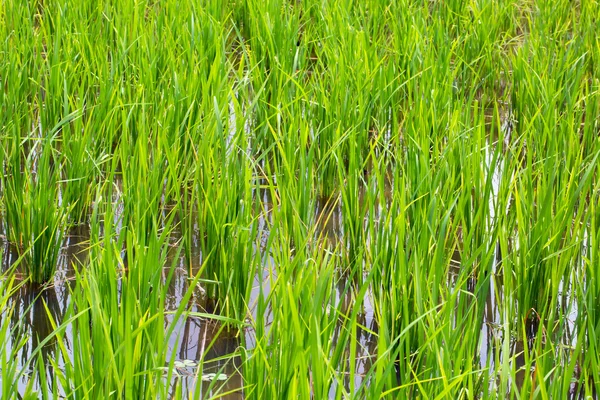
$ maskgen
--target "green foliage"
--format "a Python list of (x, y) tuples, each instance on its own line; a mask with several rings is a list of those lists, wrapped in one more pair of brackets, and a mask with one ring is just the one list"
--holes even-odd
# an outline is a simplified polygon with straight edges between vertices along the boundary
[(52, 280), (55, 272), (66, 226), (65, 222), (66, 210), (59, 202), (58, 167), (55, 159), (52, 139), (40, 139), (28, 138), (23, 141), (19, 134), (13, 131), (14, 136), (5, 142), (4, 152), (6, 163), (6, 170), (2, 180), (6, 224), (8, 241), (17, 251), (17, 255), (23, 255), (22, 266), (27, 277), (34, 283), (44, 283)]
[[(597, 1), (474, 1), (353, 0), (125, 1), (5, 1), (0, 4), (0, 143), (2, 221), (13, 266), (1, 278), (2, 336), (17, 337), (21, 326), (9, 299), (20, 278), (39, 284), (52, 282), (70, 226), (90, 225), (89, 260), (71, 271), (66, 314), (58, 321), (45, 304), (54, 333), (38, 340), (56, 350), (44, 355), (37, 345), (28, 361), (2, 369), (2, 397), (43, 398), (202, 398), (241, 394), (246, 398), (557, 398), (598, 396), (600, 368), (597, 344), (600, 333), (599, 273), (600, 191), (600, 51)], [(235, 364), (240, 382), (221, 368), (209, 371), (207, 354), (222, 338), (202, 339), (196, 360), (183, 360), (173, 349), (190, 321), (217, 324), (219, 335), (234, 337), (237, 346), (216, 358)], [(14, 357), (31, 339), (24, 337), (0, 349), (4, 361)], [(167, 306), (175, 275), (184, 275), (179, 304)], [(195, 367), (190, 384), (178, 372)]]

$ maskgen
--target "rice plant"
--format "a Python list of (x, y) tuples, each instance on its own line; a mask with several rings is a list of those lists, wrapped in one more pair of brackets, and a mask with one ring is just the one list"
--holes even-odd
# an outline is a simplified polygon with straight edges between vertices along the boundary
[(38, 140), (30, 138), (23, 140), (20, 135), (13, 131), (14, 135), (3, 149), (6, 170), (2, 180), (7, 236), (9, 243), (15, 247), (19, 255), (25, 255), (21, 265), (24, 271), (25, 277), (38, 284), (47, 282), (53, 278), (57, 265), (58, 257), (66, 227), (66, 209), (60, 202), (58, 181), (59, 167), (55, 160), (54, 149), (51, 139)]

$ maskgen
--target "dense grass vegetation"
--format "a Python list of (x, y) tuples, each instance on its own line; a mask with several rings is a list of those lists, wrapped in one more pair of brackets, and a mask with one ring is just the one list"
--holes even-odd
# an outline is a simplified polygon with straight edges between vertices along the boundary
[[(447, 1), (375, 0), (135, 0), (5, 0), (0, 3), (0, 144), (3, 263), (0, 296), (1, 398), (136, 399), (191, 398), (306, 399), (387, 398), (468, 399), (598, 398), (600, 383), (600, 103), (600, 3), (596, 0), (451, 0)], [(190, 338), (192, 324), (203, 326), (193, 358), (176, 349)], [(72, 245), (82, 230), (87, 238)]]

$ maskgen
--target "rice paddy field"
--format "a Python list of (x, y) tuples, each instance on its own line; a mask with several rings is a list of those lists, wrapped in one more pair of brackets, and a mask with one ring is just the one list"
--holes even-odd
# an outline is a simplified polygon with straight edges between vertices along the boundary
[(0, 399), (598, 399), (600, 390), (600, 103), (600, 2), (593, 0), (1, 0), (0, 5), (0, 192), (1, 221), (0, 336)]

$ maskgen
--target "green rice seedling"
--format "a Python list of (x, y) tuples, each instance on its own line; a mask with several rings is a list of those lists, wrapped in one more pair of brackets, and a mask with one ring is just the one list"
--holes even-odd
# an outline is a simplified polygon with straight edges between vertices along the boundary
[[(342, 166), (339, 167), (339, 180), (341, 184), (342, 223), (344, 240), (345, 256), (347, 265), (344, 272), (360, 286), (365, 272), (362, 263), (366, 246), (365, 229), (368, 206), (366, 201), (362, 199), (360, 193), (363, 191), (369, 193), (372, 186), (366, 186), (364, 179), (363, 168), (354, 164), (356, 159), (351, 156), (350, 161), (350, 166), (351, 172), (346, 175)], [(370, 220), (374, 219), (375, 215), (370, 215)]]
[[(244, 376), (249, 397), (275, 396), (279, 393), (295, 397), (306, 397), (313, 393), (318, 396), (327, 396), (333, 389), (341, 396), (358, 393), (359, 388), (346, 387), (343, 376), (347, 373), (352, 383), (356, 373), (352, 358), (356, 353), (356, 333), (359, 308), (352, 307), (352, 311), (344, 312), (342, 303), (336, 300), (335, 264), (333, 259), (317, 251), (311, 254), (299, 252), (292, 255), (288, 243), (274, 244), (274, 267), (277, 271), (277, 276), (270, 284), (270, 293), (258, 301), (266, 301), (274, 311), (272, 322), (266, 330), (261, 326), (264, 316), (260, 311), (265, 309), (259, 305), (259, 312), (252, 324), (256, 332), (256, 345), (242, 353)], [(363, 301), (368, 284), (353, 299), (356, 305)], [(350, 365), (343, 363), (344, 357), (350, 357)], [(339, 332), (337, 327), (338, 321), (340, 325)]]
[(281, 234), (289, 238), (294, 251), (301, 252), (305, 250), (300, 244), (304, 243), (311, 244), (309, 239), (314, 221), (315, 198), (316, 190), (312, 185), (316, 176), (319, 167), (315, 162), (316, 147), (311, 144), (310, 136), (312, 127), (303, 120), (302, 115), (295, 110), (289, 110), (287, 119), (293, 122), (287, 127), (281, 125), (270, 127), (275, 147), (272, 152), (274, 158), (266, 160), (264, 169), (267, 179), (267, 185), (274, 202), (273, 218), (277, 220), (272, 229), (277, 230), (281, 229)]
[(251, 171), (245, 153), (226, 155), (224, 147), (205, 147), (198, 161), (199, 165), (195, 179), (195, 186), (198, 214), (191, 214), (189, 218), (197, 216), (202, 256), (208, 260), (205, 272), (208, 297), (216, 301), (216, 306), (224, 315), (241, 318), (246, 313), (252, 281), (256, 265), (255, 251), (253, 245), (257, 227), (252, 216)]
[[(62, 341), (60, 361), (66, 366), (54, 375), (58, 385), (67, 397), (94, 398), (118, 394), (123, 398), (169, 398), (172, 394), (170, 386), (175, 378), (177, 364), (175, 354), (169, 352), (169, 344), (179, 320), (194, 317), (212, 318), (209, 314), (189, 313), (188, 309), (194, 288), (199, 284), (201, 273), (192, 279), (180, 303), (172, 313), (169, 326), (165, 328), (166, 309), (165, 302), (168, 288), (175, 268), (167, 263), (168, 239), (172, 226), (169, 219), (161, 230), (149, 235), (145, 232), (137, 232), (132, 224), (126, 232), (127, 261), (120, 257), (120, 245), (110, 224), (105, 223), (113, 219), (113, 206), (107, 203), (99, 203), (92, 217), (92, 243), (89, 267), (77, 278), (78, 286), (74, 288), (71, 303), (67, 312), (73, 332), (71, 341), (73, 348), (72, 354), (65, 345), (65, 335), (58, 335)], [(173, 390), (182, 396), (184, 392), (177, 382)], [(222, 319), (232, 325), (240, 323), (230, 319)], [(202, 376), (202, 365), (197, 372)]]
[(549, 301), (556, 299), (559, 287), (564, 281), (568, 282), (573, 260), (578, 252), (578, 243), (582, 240), (587, 212), (584, 200), (589, 197), (590, 180), (597, 161), (597, 155), (582, 159), (582, 152), (574, 160), (572, 166), (566, 166), (568, 172), (564, 175), (561, 169), (557, 169), (557, 164), (561, 163), (556, 155), (548, 155), (535, 171), (529, 156), (528, 165), (516, 180), (513, 194), (515, 201), (515, 227), (518, 231), (518, 250), (511, 255), (519, 255), (518, 259), (512, 258), (517, 281), (524, 277), (528, 283), (516, 286), (521, 318), (525, 317), (532, 308), (542, 315), (549, 305)]
[[(14, 136), (4, 142), (3, 150), (6, 168), (2, 181), (4, 196), (5, 217), (8, 241), (16, 248), (19, 255), (25, 255), (22, 265), (27, 278), (37, 284), (48, 282), (53, 278), (65, 230), (66, 209), (60, 204), (58, 183), (59, 171), (52, 145), (53, 141), (49, 138), (39, 140), (31, 138), (23, 140), (17, 132), (13, 130)], [(32, 146), (28, 155), (24, 151), (24, 146)]]
[[(192, 189), (199, 148), (205, 130), (212, 129), (210, 122), (213, 116), (215, 98), (223, 108), (232, 92), (226, 79), (230, 73), (230, 68), (227, 62), (225, 45), (230, 32), (205, 10), (194, 6), (191, 10), (192, 18), (182, 32), (173, 32), (165, 27), (166, 38), (161, 38), (171, 43), (171, 47), (181, 49), (183, 55), (172, 54), (172, 59), (185, 57), (184, 61), (177, 66), (170, 77), (165, 77), (165, 87), (173, 86), (166, 92), (171, 103), (165, 110), (159, 128), (165, 132), (159, 136), (165, 139), (160, 141), (168, 158), (169, 177), (167, 181), (167, 191), (179, 202), (178, 194), (183, 190)], [(182, 36), (188, 38), (185, 47), (181, 40)], [(227, 129), (225, 114), (223, 115), (223, 127)], [(223, 134), (228, 134), (224, 129)]]
[[(92, 191), (100, 170), (100, 162), (96, 161), (96, 153), (90, 150), (95, 147), (91, 126), (84, 124), (81, 118), (74, 118), (73, 122), (64, 126), (62, 130), (62, 154), (64, 176), (62, 196), (64, 205), (70, 208), (69, 218), (75, 224), (80, 224), (86, 222), (92, 198)], [(81, 110), (85, 108), (85, 101), (81, 101), (79, 105)]]
[[(64, 372), (57, 375), (68, 397), (93, 398), (114, 395), (125, 398), (156, 398), (163, 392), (165, 383), (162, 377), (162, 369), (165, 365), (164, 294), (163, 269), (166, 258), (166, 244), (169, 228), (149, 234), (145, 231), (138, 231), (131, 225), (124, 233), (128, 258), (124, 261), (120, 256), (119, 240), (115, 240), (113, 227), (107, 222), (113, 219), (113, 206), (105, 203), (106, 211), (100, 215), (100, 206), (96, 207), (93, 215), (90, 257), (90, 265), (77, 278), (78, 283), (73, 292), (67, 316), (77, 317), (72, 321), (72, 334), (73, 358), (63, 345), (61, 349), (62, 359), (65, 364)], [(101, 218), (104, 219), (103, 237), (99, 237)]]
[(581, 294), (577, 297), (582, 301), (581, 310), (578, 316), (578, 327), (582, 328), (581, 339), (583, 349), (580, 355), (581, 374), (579, 387), (581, 392), (588, 396), (598, 395), (600, 383), (597, 378), (600, 367), (600, 362), (597, 351), (598, 339), (600, 332), (600, 303), (598, 293), (598, 287), (595, 282), (599, 273), (598, 264), (598, 243), (600, 227), (600, 214), (598, 210), (598, 182), (594, 186), (594, 193), (590, 197), (589, 210), (590, 214), (589, 229), (583, 242), (586, 250), (584, 259), (585, 271), (583, 280), (578, 280), (577, 285)]
[[(394, 166), (392, 199), (389, 203), (379, 198), (381, 216), (376, 224), (371, 224), (370, 244), (367, 248), (369, 264), (374, 267), (374, 280), (382, 283), (374, 286), (377, 311), (381, 327), (381, 353), (395, 368), (393, 376), (377, 385), (374, 393), (401, 393), (405, 396), (432, 393), (460, 393), (466, 391), (481, 390), (486, 374), (475, 362), (480, 331), (470, 329), (481, 324), (485, 302), (489, 291), (489, 279), (494, 257), (494, 226), (491, 220), (489, 202), (493, 193), (494, 161), (487, 167), (485, 158), (486, 138), (483, 118), (476, 116), (476, 127), (464, 132), (455, 117), (446, 138), (423, 138), (416, 135), (408, 144), (406, 156), (400, 159), (405, 166)], [(435, 378), (419, 383), (402, 385), (395, 382), (411, 382), (411, 376), (419, 375), (420, 371), (427, 371)], [(464, 256), (457, 272), (452, 272), (450, 255), (455, 248)], [(445, 373), (454, 369), (453, 382), (444, 382)], [(465, 354), (460, 357), (443, 359), (443, 354)], [(447, 281), (449, 275), (457, 274), (454, 286)], [(424, 139), (434, 143), (430, 146), (416, 142)], [(387, 373), (385, 361), (377, 373)], [(428, 354), (440, 354), (440, 359), (432, 360)], [(455, 200), (445, 203), (443, 199), (451, 199), (456, 196)], [(384, 174), (380, 167), (374, 174)], [(451, 321), (448, 326), (443, 321)]]
[[(518, 291), (519, 315), (522, 321), (534, 309), (545, 319), (546, 313), (554, 308), (551, 303), (557, 296), (560, 285), (569, 283), (572, 259), (578, 251), (576, 246), (582, 235), (581, 223), (587, 213), (579, 204), (588, 196), (590, 174), (585, 172), (595, 164), (595, 144), (581, 149), (577, 143), (581, 140), (581, 117), (587, 99), (593, 103), (593, 95), (583, 97), (588, 90), (586, 80), (588, 58), (582, 53), (583, 41), (570, 35), (567, 21), (573, 10), (564, 1), (552, 5), (545, 3), (538, 6), (529, 28), (535, 38), (526, 42), (514, 57), (512, 106), (515, 112), (517, 140), (513, 145), (514, 153), (519, 160), (511, 160), (510, 169), (515, 173), (515, 182), (511, 190), (515, 208), (510, 209), (508, 227), (518, 230), (515, 252), (506, 248), (502, 251), (513, 255), (520, 253), (520, 258), (512, 258), (511, 264), (516, 278), (512, 286)], [(528, 53), (533, 58), (528, 58), (523, 55)]]
[[(77, 341), (77, 355), (94, 354), (93, 358), (80, 358), (68, 374), (72, 374), (75, 382), (87, 383), (82, 387), (76, 386), (91, 398), (109, 394), (115, 391), (125, 398), (144, 396), (152, 397), (160, 393), (163, 384), (161, 367), (165, 365), (163, 321), (159, 313), (164, 300), (161, 288), (161, 257), (155, 244), (150, 243), (147, 250), (139, 249), (135, 250), (135, 255), (128, 260), (128, 269), (123, 278), (120, 296), (117, 287), (118, 281), (100, 282), (101, 277), (114, 272), (104, 271), (99, 277), (81, 278), (80, 297), (75, 297), (79, 307), (88, 304), (97, 304), (86, 319), (82, 317), (75, 325), (81, 339)], [(156, 263), (155, 268), (151, 268), (150, 262)], [(84, 367), (79, 371), (77, 365)]]
[(296, 95), (302, 93), (302, 75), (299, 69), (304, 65), (307, 55), (306, 44), (311, 39), (302, 36), (301, 27), (303, 17), (297, 6), (280, 0), (270, 0), (266, 2), (259, 2), (251, 0), (235, 6), (231, 20), (237, 32), (236, 44), (241, 54), (241, 58), (249, 77), (251, 84), (248, 88), (247, 97), (253, 105), (251, 112), (255, 122), (253, 123), (255, 139), (251, 143), (257, 153), (268, 152), (274, 143), (269, 126), (274, 127), (285, 121), (286, 113), (281, 111), (289, 107), (302, 107), (302, 104), (295, 101)]
[[(331, 5), (323, 24), (315, 34), (320, 43), (317, 54), (319, 64), (314, 74), (318, 79), (314, 79), (310, 84), (315, 100), (309, 109), (311, 117), (315, 122), (316, 135), (314, 139), (319, 149), (316, 160), (322, 171), (320, 178), (323, 185), (322, 193), (325, 197), (331, 195), (338, 182), (338, 165), (344, 165), (350, 173), (354, 167), (348, 164), (356, 162), (359, 166), (365, 162), (369, 147), (370, 137), (375, 134), (374, 119), (387, 117), (389, 109), (383, 109), (382, 105), (392, 106), (384, 95), (393, 95), (396, 80), (393, 71), (392, 63), (387, 52), (383, 52), (378, 45), (381, 40), (385, 40), (385, 34), (379, 35), (375, 32), (370, 32), (368, 28), (378, 29), (364, 23), (362, 18), (368, 19), (360, 7), (355, 7), (352, 14), (346, 16), (346, 11), (338, 5)], [(350, 30), (344, 22), (347, 18), (350, 22)], [(386, 78), (391, 78), (391, 82), (386, 82)], [(335, 147), (336, 153), (331, 152)]]
[[(143, 235), (151, 236), (160, 230), (160, 216), (163, 203), (165, 176), (165, 159), (164, 155), (154, 150), (148, 143), (156, 138), (139, 135), (133, 143), (121, 143), (120, 148), (119, 160), (123, 169), (121, 174), (123, 207), (122, 220), (122, 226), (125, 231), (132, 231), (139, 235), (142, 248), (144, 245)], [(137, 114), (143, 121), (146, 117), (146, 109), (142, 106), (139, 110), (135, 106), (130, 114)], [(137, 130), (137, 126), (133, 124), (127, 129)], [(128, 240), (122, 236), (121, 240)]]

